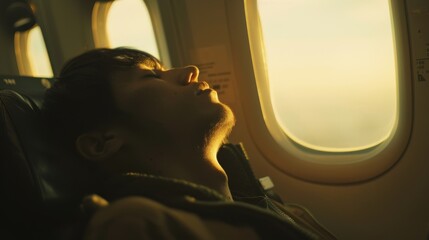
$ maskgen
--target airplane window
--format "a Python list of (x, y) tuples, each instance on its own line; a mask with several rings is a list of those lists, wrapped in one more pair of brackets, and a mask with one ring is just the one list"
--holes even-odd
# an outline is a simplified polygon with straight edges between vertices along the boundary
[(106, 33), (110, 47), (115, 47), (126, 46), (136, 48), (148, 52), (158, 58), (159, 58), (159, 53), (151, 19), (147, 8), (143, 0), (123, 0), (112, 2), (106, 20)]
[(52, 77), (53, 75), (52, 69), (42, 33), (39, 26), (36, 26), (30, 30), (28, 34), (27, 49), (28, 58), (31, 69), (31, 75), (39, 77)]
[(390, 12), (388, 1), (356, 1), (274, 0), (259, 0), (258, 5), (265, 46), (266, 65), (270, 88), (271, 99), (276, 118), (286, 135), (300, 145), (315, 150), (330, 152), (346, 152), (362, 150), (375, 146), (385, 140), (392, 134), (397, 118), (397, 90), (395, 60)]
[(52, 77), (53, 75), (52, 69), (47, 51), (40, 27), (36, 25), (31, 29), (27, 31), (17, 31), (15, 34), (15, 51), (18, 68), (21, 75), (24, 75), (40, 77)]

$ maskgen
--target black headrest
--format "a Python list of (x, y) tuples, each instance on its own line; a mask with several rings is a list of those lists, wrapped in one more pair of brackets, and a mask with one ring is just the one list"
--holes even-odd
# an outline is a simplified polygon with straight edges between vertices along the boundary
[(48, 132), (49, 126), (45, 125), (36, 104), (29, 98), (10, 90), (0, 90), (0, 176), (1, 180), (0, 197), (0, 216), (9, 223), (38, 224), (44, 219), (59, 219), (66, 215), (77, 207), (81, 199), (86, 173), (86, 169), (77, 161), (63, 152), (55, 145), (55, 140), (50, 138)]
[(13, 90), (22, 94), (26, 95), (34, 101), (39, 108), (42, 102), (44, 93), (45, 93), (46, 89), (50, 88), (55, 80), (52, 78), (46, 78), (36, 77), (22, 76), (4, 75), (0, 75), (0, 89), (6, 89)]

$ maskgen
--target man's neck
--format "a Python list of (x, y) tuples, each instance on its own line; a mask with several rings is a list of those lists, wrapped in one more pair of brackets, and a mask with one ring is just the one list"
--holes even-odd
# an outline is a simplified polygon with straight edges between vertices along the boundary
[(213, 148), (205, 147), (206, 148), (184, 149), (179, 149), (176, 151), (169, 151), (169, 153), (162, 154), (159, 158), (160, 162), (167, 163), (169, 166), (165, 165), (159, 170), (158, 174), (167, 177), (182, 179), (209, 187), (221, 193), (229, 199), (232, 199), (228, 184), (228, 178), (226, 173), (217, 160), (217, 153), (218, 147)]
[(104, 167), (109, 172), (115, 173), (134, 172), (138, 172), (172, 178), (181, 179), (205, 186), (217, 191), (229, 199), (232, 199), (228, 184), (228, 178), (226, 173), (217, 160), (217, 152), (221, 144), (221, 140), (217, 142), (213, 142), (209, 145), (198, 145), (184, 142), (167, 146), (153, 146), (143, 144), (139, 147), (133, 146), (123, 151), (110, 160)]

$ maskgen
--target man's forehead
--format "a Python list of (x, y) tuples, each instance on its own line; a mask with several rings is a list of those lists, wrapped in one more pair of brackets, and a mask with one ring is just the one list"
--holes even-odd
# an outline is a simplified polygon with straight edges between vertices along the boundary
[(162, 65), (158, 62), (154, 61), (150, 59), (147, 59), (142, 62), (138, 64), (138, 68), (144, 70), (162, 70), (164, 69)]
[(150, 65), (143, 63), (141, 63), (137, 65), (138, 69), (141, 70), (153, 70), (155, 68), (153, 64), (148, 64)]

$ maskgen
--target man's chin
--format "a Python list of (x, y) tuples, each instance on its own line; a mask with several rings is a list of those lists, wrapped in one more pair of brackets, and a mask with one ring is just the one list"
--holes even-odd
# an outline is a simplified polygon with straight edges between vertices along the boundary
[(236, 119), (234, 114), (232, 110), (228, 105), (224, 104), (223, 104), (225, 111), (225, 121), (230, 125), (230, 129), (231, 128), (235, 125)]
[(234, 114), (229, 106), (225, 105), (226, 104), (221, 103), (219, 107), (219, 110), (218, 115), (216, 118), (217, 121), (213, 123), (213, 130), (217, 132), (220, 132), (227, 136), (231, 131), (235, 124), (236, 120)]

